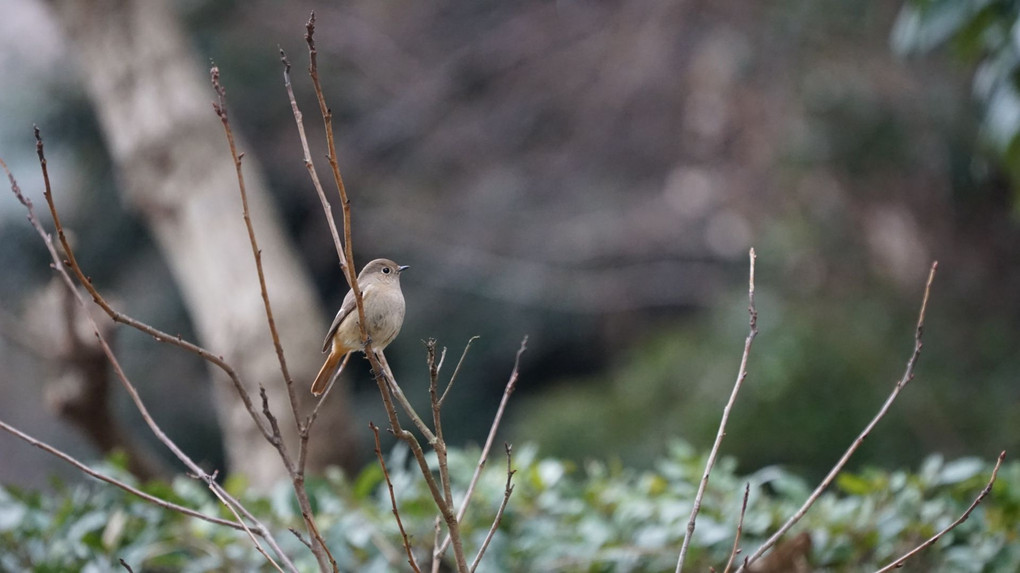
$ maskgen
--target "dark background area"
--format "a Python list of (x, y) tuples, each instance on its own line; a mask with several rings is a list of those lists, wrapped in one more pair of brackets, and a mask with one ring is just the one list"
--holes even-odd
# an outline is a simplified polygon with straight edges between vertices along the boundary
[[(894, 55), (889, 39), (901, 8), (897, 3), (828, 1), (446, 2), (398, 5), (365, 0), (340, 3), (178, 2), (196, 48), (221, 68), (235, 122), (265, 168), (281, 211), (328, 308), (338, 307), (346, 290), (318, 201), (308, 179), (281, 76), (277, 48), (288, 51), (316, 158), (325, 155), (302, 35), (309, 10), (317, 10), (320, 68), (337, 127), (339, 162), (352, 197), (357, 265), (382, 255), (412, 266), (402, 282), (409, 310), (402, 334), (386, 352), (407, 393), (423, 403), (427, 377), (422, 340), (432, 336), (449, 348), (448, 369), (470, 336), (478, 335), (448, 406), (447, 437), (456, 444), (482, 441), (523, 335), (530, 337), (503, 439), (538, 442), (545, 454), (647, 465), (676, 437), (707, 449), (737, 371), (746, 327), (747, 248), (758, 252), (759, 335), (723, 449), (748, 469), (779, 462), (810, 475), (826, 470), (884, 400), (909, 356), (924, 280), (931, 260), (940, 260), (917, 379), (855, 458), (855, 464), (913, 465), (929, 452), (987, 457), (1018, 445), (1018, 228), (1011, 183), (979, 131), (980, 111), (970, 95), (971, 68), (946, 53), (908, 59)], [(0, 151), (31, 196), (40, 197), (30, 124), (44, 129), (83, 266), (129, 313), (171, 332), (191, 333), (183, 305), (142, 224), (121, 207), (101, 136), (82, 93), (43, 5), (15, 2), (3, 45)], [(123, 329), (119, 352), (183, 448), (214, 464), (221, 454), (201, 362)], [(73, 449), (87, 448), (41, 408), (41, 381), (51, 374), (5, 330), (0, 342), (0, 417)], [(0, 294), (5, 314), (18, 315), (50, 275), (44, 251), (8, 193), (0, 202)], [(29, 483), (56, 469), (20, 443), (1, 441), (0, 480)], [(384, 417), (367, 368), (351, 369), (359, 428)], [(145, 434), (123, 395), (118, 411)]]

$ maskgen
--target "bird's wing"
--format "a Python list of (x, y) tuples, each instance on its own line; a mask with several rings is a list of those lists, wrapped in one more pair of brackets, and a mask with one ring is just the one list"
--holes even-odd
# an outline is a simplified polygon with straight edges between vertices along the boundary
[[(332, 338), (345, 318), (353, 312), (356, 312), (356, 304), (353, 290), (350, 290), (346, 295), (340, 309), (336, 315), (330, 327), (324, 340), (322, 351), (324, 353), (328, 351), (332, 343)], [(368, 292), (372, 289), (371, 285), (361, 289), (363, 301), (368, 296)]]
[(356, 309), (355, 299), (353, 290), (349, 290), (326, 335), (322, 350), (324, 353), (328, 351), (332, 343), (332, 338), (337, 331), (341, 323), (350, 313)]

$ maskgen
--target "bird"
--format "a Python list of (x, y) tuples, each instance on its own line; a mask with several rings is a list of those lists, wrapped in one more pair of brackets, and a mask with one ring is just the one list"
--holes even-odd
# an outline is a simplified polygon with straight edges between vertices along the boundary
[[(381, 351), (394, 340), (401, 328), (405, 313), (405, 302), (399, 283), (400, 274), (410, 266), (400, 265), (389, 259), (379, 258), (367, 263), (358, 276), (357, 283), (362, 294), (367, 333), (374, 350)], [(354, 351), (365, 351), (365, 345), (362, 340), (355, 298), (353, 289), (348, 292), (325, 337), (322, 352), (329, 354), (311, 386), (312, 395), (319, 396), (326, 390), (330, 382), (338, 376), (342, 368), (341, 363), (345, 356)]]

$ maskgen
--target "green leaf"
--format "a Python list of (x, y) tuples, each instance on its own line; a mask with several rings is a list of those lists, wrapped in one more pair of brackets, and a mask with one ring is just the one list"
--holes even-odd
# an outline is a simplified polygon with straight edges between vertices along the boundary
[(856, 495), (863, 495), (874, 491), (873, 483), (859, 475), (847, 473), (842, 473), (837, 476), (836, 481), (837, 486), (843, 491), (849, 494)]

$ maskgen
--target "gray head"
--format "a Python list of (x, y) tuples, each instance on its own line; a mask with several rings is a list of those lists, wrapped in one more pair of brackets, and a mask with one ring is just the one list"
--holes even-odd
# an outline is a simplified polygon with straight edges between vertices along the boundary
[(399, 277), (400, 273), (410, 267), (398, 265), (393, 261), (388, 259), (375, 259), (365, 265), (358, 277), (359, 284), (363, 284), (366, 280), (371, 282), (392, 283), (399, 284)]

